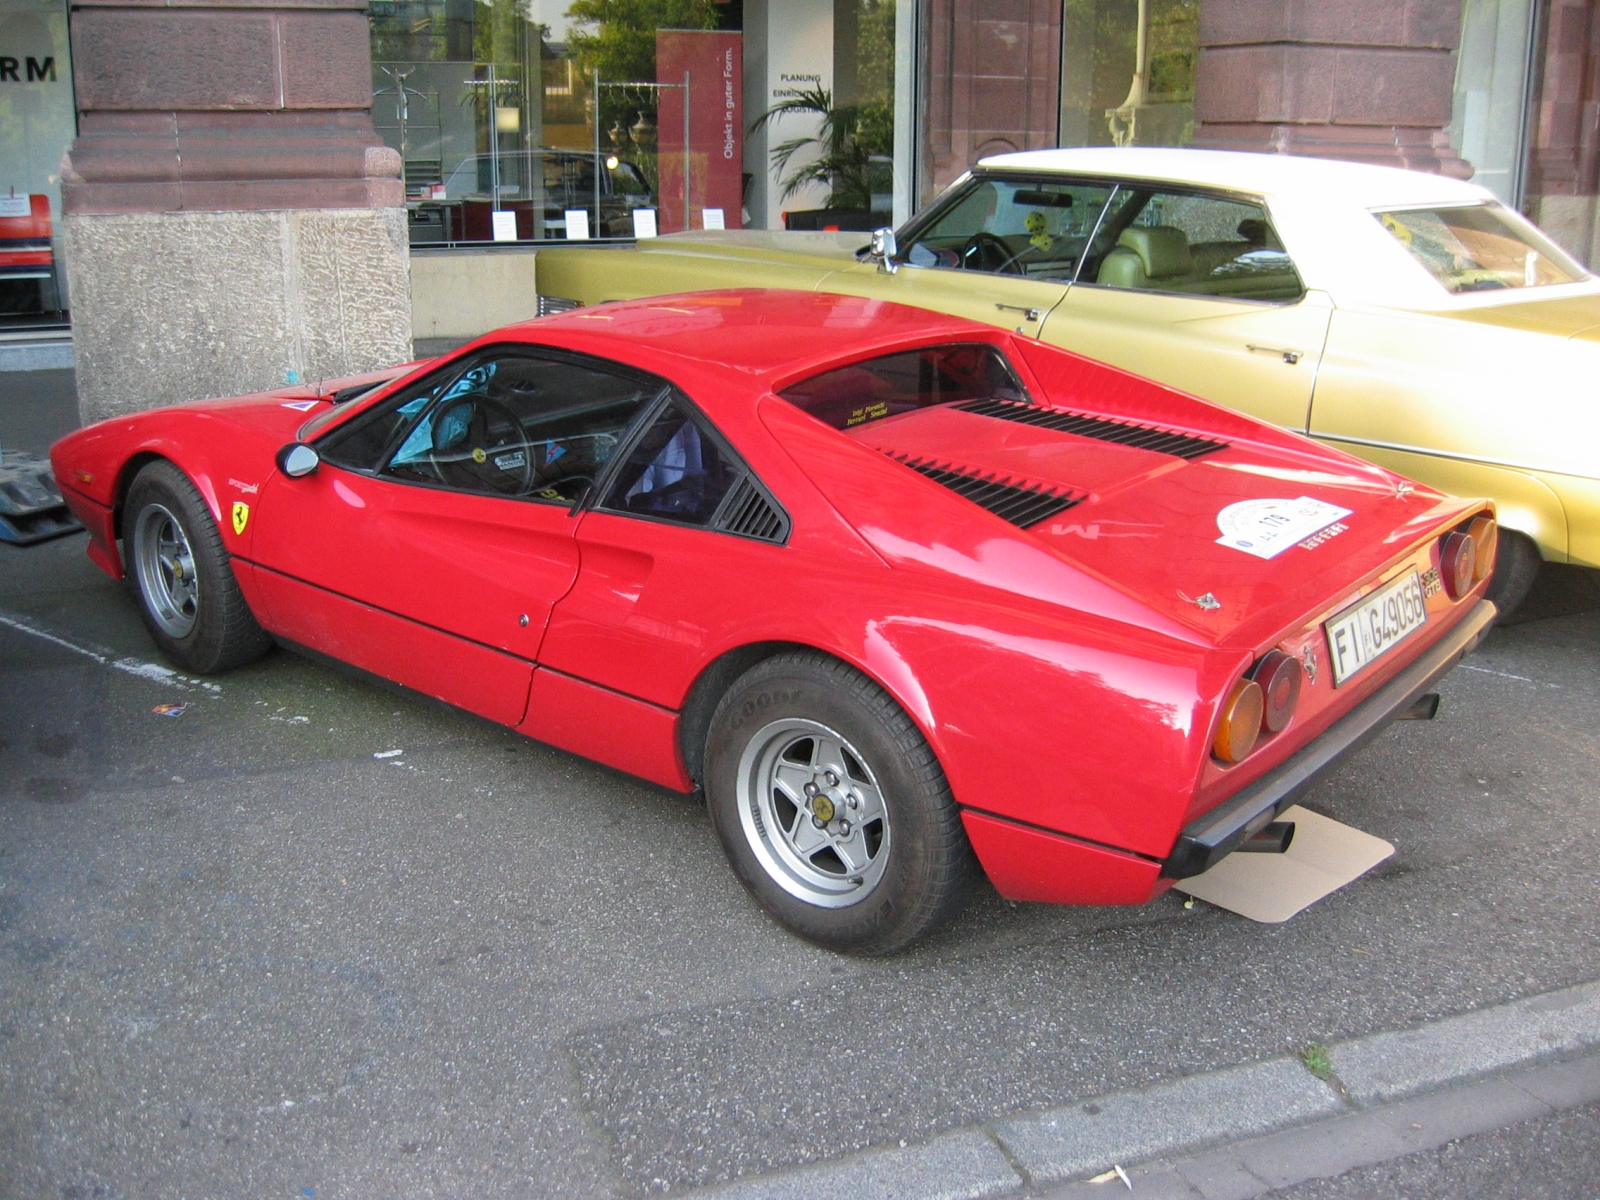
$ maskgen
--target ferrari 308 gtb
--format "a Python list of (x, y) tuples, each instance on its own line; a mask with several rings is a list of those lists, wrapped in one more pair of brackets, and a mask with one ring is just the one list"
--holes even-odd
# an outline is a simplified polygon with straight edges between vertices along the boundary
[(173, 661), (202, 674), (243, 664), (278, 642), (326, 655), (564, 748), (683, 792), (701, 789), (731, 866), (763, 906), (788, 928), (835, 949), (882, 953), (905, 946), (949, 917), (979, 867), (1004, 897), (1071, 904), (1139, 904), (1236, 850), (1281, 850), (1293, 832), (1275, 818), (1313, 776), (1398, 716), (1432, 712), (1431, 686), (1483, 637), (1496, 613), (1484, 596), (1497, 537), (1489, 504), (1448, 498), (1360, 460), (1023, 335), (882, 301), (804, 292), (724, 291), (597, 306), (502, 329), (442, 359), (321, 387), (190, 404), (108, 421), (64, 437), (51, 452), (57, 476), (102, 568), (132, 581), (153, 639)]

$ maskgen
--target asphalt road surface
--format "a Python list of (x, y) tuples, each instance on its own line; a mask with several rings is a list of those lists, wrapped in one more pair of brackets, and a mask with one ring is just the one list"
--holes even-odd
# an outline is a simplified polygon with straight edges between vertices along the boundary
[[(790, 937), (766, 920), (733, 879), (699, 805), (463, 715), (286, 653), (205, 683), (163, 673), (128, 593), (85, 560), (81, 535), (24, 551), (0, 545), (0, 1196), (606, 1197), (685, 1188), (929, 1135), (939, 1130), (1460, 1012), (1600, 977), (1600, 589), (1588, 572), (1547, 569), (1529, 609), (1446, 680), (1438, 720), (1396, 726), (1308, 793), (1305, 806), (1394, 842), (1394, 858), (1283, 925), (1265, 926), (1172, 894), (1140, 909), (1067, 909), (1010, 904), (985, 890), (949, 931), (906, 955), (881, 961), (837, 957)], [(1591, 1109), (1369, 1172), (1293, 1196), (1594, 1195), (1600, 1187)], [(1527, 1155), (1528, 1188), (1474, 1190), (1471, 1173)], [(1411, 1171), (1457, 1171), (1451, 1188), (1413, 1186)], [(50, 436), (51, 408), (26, 411), (30, 438)], [(1536, 1160), (1553, 1146), (1565, 1173), (1537, 1175)], [(0, 404), (0, 443), (24, 444)]]

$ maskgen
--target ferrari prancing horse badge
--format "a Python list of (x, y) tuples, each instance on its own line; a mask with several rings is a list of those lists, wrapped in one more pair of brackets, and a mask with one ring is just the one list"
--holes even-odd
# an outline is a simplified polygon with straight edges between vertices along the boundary
[(236, 535), (242, 535), (248, 522), (250, 510), (248, 504), (241, 502), (234, 502), (232, 506), (232, 525)]

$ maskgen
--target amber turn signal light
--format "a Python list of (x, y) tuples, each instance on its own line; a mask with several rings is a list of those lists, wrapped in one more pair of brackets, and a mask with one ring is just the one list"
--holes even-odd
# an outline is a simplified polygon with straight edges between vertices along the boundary
[(1475, 543), (1474, 581), (1480, 581), (1491, 574), (1495, 566), (1498, 536), (1498, 526), (1495, 518), (1484, 515), (1474, 519), (1468, 527), (1468, 534)]
[(1457, 531), (1445, 535), (1440, 544), (1440, 575), (1444, 587), (1451, 600), (1459, 600), (1468, 593), (1476, 580), (1475, 571), (1476, 557), (1474, 539), (1470, 534)]
[(1224, 705), (1212, 748), (1215, 757), (1224, 763), (1236, 763), (1246, 757), (1253, 748), (1262, 728), (1264, 704), (1264, 694), (1260, 685), (1251, 679), (1240, 679), (1235, 684)]
[(1295, 658), (1279, 650), (1272, 650), (1258, 660), (1248, 677), (1259, 685), (1263, 693), (1262, 729), (1267, 732), (1278, 733), (1288, 724), (1297, 706), (1302, 684), (1303, 670), (1300, 662)]

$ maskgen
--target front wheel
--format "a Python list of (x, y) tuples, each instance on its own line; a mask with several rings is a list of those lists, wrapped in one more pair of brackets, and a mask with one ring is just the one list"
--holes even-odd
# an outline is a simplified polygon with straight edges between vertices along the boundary
[(165, 655), (184, 668), (203, 675), (224, 670), (259, 659), (270, 646), (270, 638), (255, 621), (240, 592), (222, 539), (201, 495), (185, 475), (170, 462), (159, 461), (142, 469), (128, 491), (123, 527), (131, 578), (148, 631)]
[(960, 908), (974, 865), (951, 791), (934, 754), (918, 729), (887, 693), (852, 667), (817, 652), (798, 652), (764, 660), (735, 682), (714, 712), (707, 742), (705, 788), (713, 821), (735, 873), (767, 911), (787, 928), (830, 949), (867, 954), (893, 953), (931, 932)]

